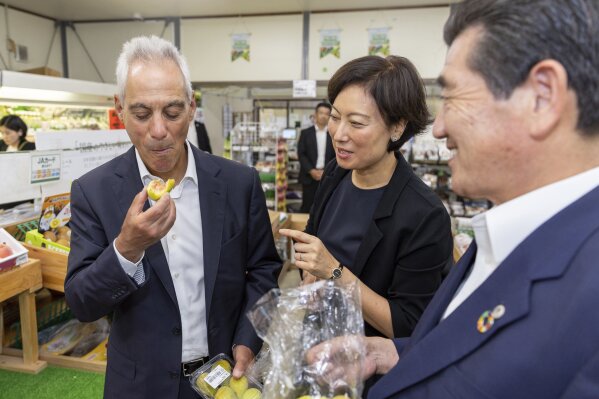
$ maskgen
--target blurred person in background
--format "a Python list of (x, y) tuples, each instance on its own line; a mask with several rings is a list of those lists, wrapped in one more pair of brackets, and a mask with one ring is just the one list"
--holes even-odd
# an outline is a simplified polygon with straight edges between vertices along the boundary
[(35, 150), (35, 144), (26, 140), (26, 137), (28, 128), (24, 121), (18, 115), (7, 115), (0, 119), (0, 131), (2, 134), (2, 141), (0, 141), (0, 151), (11, 152)]
[(325, 165), (335, 157), (332, 141), (327, 131), (327, 125), (331, 110), (331, 105), (325, 102), (320, 102), (316, 107), (313, 117), (314, 125), (301, 131), (297, 149), (300, 168), (298, 179), (302, 186), (302, 204), (300, 212), (309, 214)]

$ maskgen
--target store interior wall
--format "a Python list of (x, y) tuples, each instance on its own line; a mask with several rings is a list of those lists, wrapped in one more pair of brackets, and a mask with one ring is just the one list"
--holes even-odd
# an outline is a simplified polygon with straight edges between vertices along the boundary
[[(300, 79), (302, 63), (302, 14), (292, 15), (232, 18), (192, 19), (181, 20), (181, 48), (190, 65), (192, 80), (197, 82), (252, 81), (275, 81)], [(250, 62), (240, 58), (231, 63), (231, 33), (250, 33)]]
[[(0, 69), (8, 69), (19, 71), (45, 66), (46, 60), (55, 28), (55, 22), (50, 19), (40, 17), (19, 11), (10, 8), (0, 7), (0, 53), (5, 62), (10, 65), (4, 66), (0, 60)], [(62, 73), (62, 64), (61, 53), (60, 34), (58, 31), (54, 37), (47, 67), (51, 68)], [(28, 57), (28, 61), (16, 61), (14, 54), (8, 52), (7, 45), (7, 27), (10, 38), (18, 45), (23, 45), (27, 47)]]
[[(446, 48), (442, 38), (443, 34), (443, 26), (449, 15), (449, 7), (353, 12), (324, 13), (312, 14), (310, 18), (309, 51), (309, 78), (317, 80), (328, 80), (338, 68), (350, 60), (366, 55), (368, 51), (368, 34), (367, 29), (389, 27), (388, 35), (390, 42), (390, 54), (404, 56), (412, 61), (424, 79), (433, 79), (437, 77), (442, 68), (445, 56)], [(319, 58), (320, 34), (320, 29), (341, 29), (340, 58), (329, 55), (321, 59)]]
[(165, 22), (161, 20), (153, 20), (151, 21), (113, 22), (93, 23), (75, 23), (74, 26), (85, 47), (82, 46), (72, 29), (67, 29), (67, 43), (70, 78), (95, 81), (102, 81), (90, 59), (86, 54), (85, 49), (89, 52), (104, 81), (108, 83), (115, 83), (115, 74), (116, 62), (121, 51), (123, 44), (132, 37), (143, 35), (153, 35), (160, 36), (164, 29), (163, 37), (168, 40), (174, 41), (173, 23), (170, 23), (164, 31)]

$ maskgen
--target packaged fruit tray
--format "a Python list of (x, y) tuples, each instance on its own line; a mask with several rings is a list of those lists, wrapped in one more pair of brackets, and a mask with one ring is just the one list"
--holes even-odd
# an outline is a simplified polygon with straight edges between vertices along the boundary
[(33, 246), (45, 248), (61, 253), (68, 255), (70, 251), (69, 247), (50, 240), (46, 238), (36, 229), (26, 232), (25, 242)]
[(204, 399), (261, 399), (262, 393), (262, 385), (252, 377), (244, 376), (238, 379), (232, 378), (231, 374), (232, 372), (233, 362), (226, 354), (219, 354), (193, 373), (190, 377), (190, 382), (194, 390)]
[(7, 270), (20, 265), (28, 261), (28, 250), (24, 247), (4, 229), (0, 228), (0, 272)]

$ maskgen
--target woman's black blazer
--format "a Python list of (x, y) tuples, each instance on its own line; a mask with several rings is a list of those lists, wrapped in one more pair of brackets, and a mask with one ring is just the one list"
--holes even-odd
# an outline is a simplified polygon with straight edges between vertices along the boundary
[[(445, 274), (453, 263), (452, 251), (453, 247), (450, 218), (439, 197), (414, 174), (410, 166), (401, 155), (397, 155), (398, 163), (378, 205), (353, 263), (346, 266), (367, 286), (388, 300), (391, 311), (394, 337), (405, 337), (410, 335), (424, 310), (440, 285)], [(324, 210), (331, 195), (348, 171), (339, 167), (334, 159), (326, 167), (321, 180), (305, 231), (312, 235), (316, 235)], [(365, 322), (365, 332), (367, 336), (383, 334)]]

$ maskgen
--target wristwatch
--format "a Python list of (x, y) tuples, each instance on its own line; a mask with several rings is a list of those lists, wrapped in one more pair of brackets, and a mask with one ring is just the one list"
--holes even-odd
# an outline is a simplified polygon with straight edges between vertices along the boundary
[(340, 263), (339, 263), (337, 267), (332, 270), (332, 273), (330, 279), (332, 280), (336, 280), (340, 278), (341, 278), (344, 266)]

